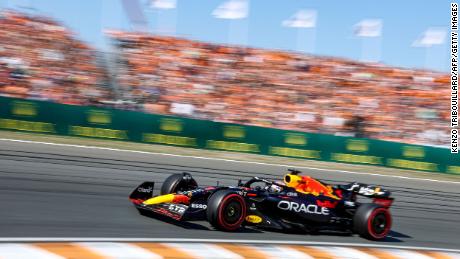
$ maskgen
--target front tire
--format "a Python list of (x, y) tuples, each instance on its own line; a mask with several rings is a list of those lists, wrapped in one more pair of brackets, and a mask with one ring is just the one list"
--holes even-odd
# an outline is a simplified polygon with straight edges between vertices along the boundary
[(353, 223), (354, 231), (363, 237), (368, 239), (375, 240), (382, 240), (387, 236), (390, 231), (392, 222), (391, 214), (387, 208), (374, 204), (362, 204), (357, 210), (353, 218)]
[(246, 216), (246, 203), (243, 197), (234, 191), (230, 190), (220, 190), (215, 193), (209, 198), (207, 210), (207, 218), (209, 222), (214, 228), (225, 231), (235, 231), (239, 229), (244, 221)]
[(160, 194), (163, 195), (165, 194), (176, 193), (180, 191), (184, 191), (191, 190), (197, 188), (197, 183), (189, 173), (184, 173), (180, 174), (173, 174), (166, 178), (166, 180), (164, 181), (160, 190)]

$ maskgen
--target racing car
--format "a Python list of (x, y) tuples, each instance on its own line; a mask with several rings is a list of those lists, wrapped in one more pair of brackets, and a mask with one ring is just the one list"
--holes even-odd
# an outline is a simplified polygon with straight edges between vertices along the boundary
[[(282, 181), (274, 181), (267, 179), (255, 177), (244, 183), (239, 179), (236, 186), (212, 186), (200, 187), (190, 173), (172, 174), (163, 183), (160, 190), (160, 195), (153, 195), (154, 182), (145, 182), (138, 186), (128, 198), (142, 214), (148, 212), (177, 221), (187, 221), (206, 220), (216, 229), (224, 231), (235, 231), (244, 227), (255, 227), (269, 230), (282, 231), (304, 231), (308, 233), (317, 233), (324, 230), (354, 233), (371, 240), (382, 240), (389, 234), (392, 223), (392, 219), (389, 209), (393, 202), (390, 191), (378, 186), (354, 182), (348, 184), (333, 186), (308, 176), (302, 175), (300, 171), (290, 169)], [(369, 198), (369, 202), (363, 202), (357, 197)]]

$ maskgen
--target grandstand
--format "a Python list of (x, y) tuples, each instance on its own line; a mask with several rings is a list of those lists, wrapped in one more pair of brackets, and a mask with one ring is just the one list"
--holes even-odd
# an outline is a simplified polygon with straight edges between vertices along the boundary
[(258, 126), (322, 133), (360, 136), (386, 140), (439, 145), (446, 144), (448, 112), (446, 107), (448, 95), (448, 75), (427, 71), (419, 71), (390, 67), (384, 65), (278, 51), (218, 45), (176, 38), (125, 32), (111, 32), (110, 36), (118, 47), (124, 67), (117, 76), (123, 98), (140, 103), (144, 112), (173, 115)]
[(0, 20), (0, 95), (23, 98), (40, 99), (75, 105), (104, 105), (137, 110), (149, 113), (164, 114), (216, 121), (319, 133), (364, 137), (386, 140), (429, 145), (446, 145), (448, 138), (448, 75), (431, 71), (403, 69), (375, 63), (366, 63), (330, 57), (323, 57), (283, 51), (231, 46), (201, 42), (180, 38), (121, 31), (112, 31), (107, 33), (117, 53), (115, 72), (108, 73), (104, 67), (97, 65), (93, 49), (75, 38), (70, 31), (58, 23), (48, 19), (19, 13), (8, 12), (3, 14)]
[(107, 76), (102, 68), (96, 65), (94, 49), (75, 38), (71, 31), (58, 23), (46, 17), (28, 15), (16, 12), (8, 11), (2, 13), (0, 20), (0, 93), (5, 96), (46, 100), (68, 104), (83, 105), (96, 105), (102, 101), (112, 98), (111, 90), (106, 87)]

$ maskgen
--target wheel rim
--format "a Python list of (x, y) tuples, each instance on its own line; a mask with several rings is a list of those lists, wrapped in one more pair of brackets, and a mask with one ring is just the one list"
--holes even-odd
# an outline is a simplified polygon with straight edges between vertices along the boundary
[(218, 212), (218, 217), (219, 225), (225, 230), (229, 231), (233, 231), (239, 228), (244, 220), (246, 213), (246, 206), (243, 198), (237, 194), (230, 194), (224, 198)]
[(391, 224), (391, 217), (389, 213), (386, 209), (382, 208), (377, 208), (379, 209), (374, 210), (371, 215), (368, 221), (368, 229), (369, 233), (373, 238), (377, 239), (381, 239), (385, 237), (390, 232)]
[(227, 224), (234, 224), (239, 221), (239, 220), (241, 217), (242, 209), (241, 205), (238, 201), (232, 200), (226, 204), (224, 211), (224, 218)]
[(382, 213), (380, 213), (376, 215), (372, 221), (372, 226), (375, 234), (379, 235), (383, 234), (386, 230), (387, 222), (386, 216)]

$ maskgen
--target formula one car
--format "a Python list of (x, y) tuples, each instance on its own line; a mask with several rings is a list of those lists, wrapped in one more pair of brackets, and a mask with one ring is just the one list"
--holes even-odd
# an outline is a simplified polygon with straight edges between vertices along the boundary
[[(198, 187), (197, 183), (189, 173), (173, 174), (166, 179), (161, 188), (159, 196), (153, 196), (154, 182), (144, 182), (135, 189), (129, 197), (131, 201), (141, 213), (148, 212), (178, 221), (207, 220), (214, 228), (225, 231), (235, 231), (243, 227), (255, 227), (279, 231), (301, 231), (316, 233), (320, 231), (341, 231), (358, 234), (365, 238), (376, 240), (384, 239), (390, 231), (392, 220), (389, 209), (393, 201), (389, 191), (377, 186), (357, 183), (352, 183), (344, 185), (331, 186), (308, 176), (301, 176), (299, 171), (291, 170), (284, 176), (284, 183), (255, 177), (244, 183), (239, 179), (237, 186), (218, 186)], [(370, 203), (357, 202), (357, 196), (373, 199)]]

